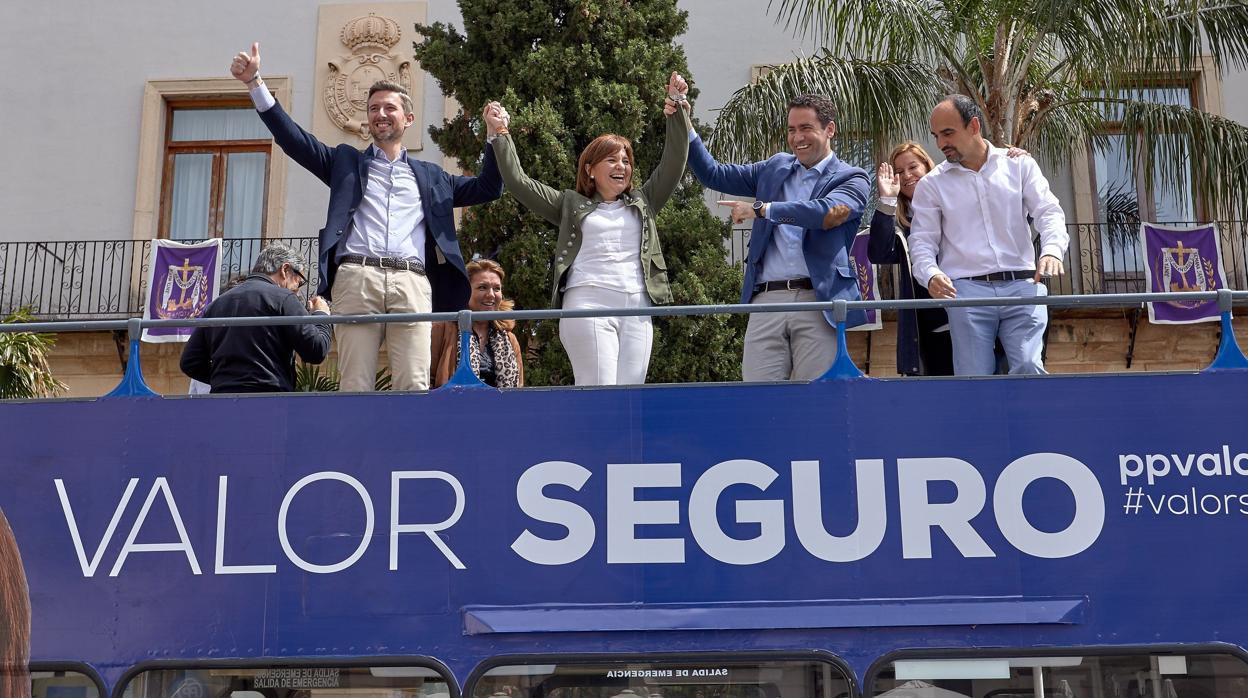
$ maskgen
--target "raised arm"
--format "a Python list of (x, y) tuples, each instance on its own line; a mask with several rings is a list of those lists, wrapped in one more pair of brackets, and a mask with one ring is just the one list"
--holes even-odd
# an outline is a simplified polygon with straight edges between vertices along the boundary
[(259, 73), (260, 60), (259, 43), (254, 41), (249, 52), (240, 52), (234, 56), (230, 68), (232, 76), (246, 84), (262, 121), (270, 131), (279, 147), (291, 158), (325, 183), (329, 185), (333, 150), (320, 141), (293, 121), (267, 90)]
[(878, 168), (876, 181), (879, 198), (870, 226), (868, 250), (868, 258), (874, 264), (895, 264), (901, 262), (904, 249), (899, 243), (898, 234), (895, 219), (896, 204), (900, 189), (899, 181), (890, 163), (881, 163)]
[[(747, 165), (723, 164), (714, 159), (690, 124), (688, 128), (689, 150), (687, 163), (697, 179), (705, 186), (721, 193), (737, 196), (756, 196), (757, 180), (763, 169), (765, 162), (752, 163)], [(665, 108), (665, 114), (690, 109), (687, 99), (687, 85), (684, 85), (684, 92), (678, 91), (679, 96), (674, 101), (670, 92)], [(684, 79), (674, 73), (680, 84), (684, 83)]]
[(482, 204), (499, 199), (503, 189), (503, 183), (494, 152), (488, 141), (498, 135), (490, 128), (487, 133), (487, 145), (480, 170), (476, 176), (448, 175), (451, 180), (454, 204), (456, 207)]
[(758, 178), (766, 161), (742, 165), (720, 163), (713, 158), (698, 135), (690, 130), (689, 140), (688, 166), (703, 185), (715, 191), (734, 196), (756, 196)]
[(509, 120), (506, 116), (506, 111), (500, 106), (496, 109), (490, 108), (498, 103), (492, 103), (486, 106), (485, 119), (488, 127), (497, 134), (491, 145), (502, 180), (509, 192), (523, 205), (531, 211), (555, 225), (560, 224), (562, 195), (558, 190), (536, 181), (527, 176), (521, 166), (508, 130)]
[[(666, 115), (666, 129), (665, 144), (659, 165), (642, 187), (642, 191), (655, 211), (659, 210), (671, 196), (683, 176), (688, 156), (688, 135), (693, 128), (685, 109), (679, 108)], [(668, 96), (677, 95), (681, 97), (680, 101), (687, 104), (685, 96), (689, 85), (674, 71), (669, 79)]]

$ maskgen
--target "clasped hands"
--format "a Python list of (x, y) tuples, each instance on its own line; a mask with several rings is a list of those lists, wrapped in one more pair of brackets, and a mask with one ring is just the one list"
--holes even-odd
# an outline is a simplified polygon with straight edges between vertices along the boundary
[(691, 108), (688, 101), (688, 94), (689, 86), (686, 80), (678, 73), (674, 71), (671, 73), (667, 87), (667, 94), (664, 105), (664, 116), (670, 116), (675, 114), (678, 107), (683, 108), (687, 111)]
[(483, 107), (482, 117), (486, 124), (487, 128), (487, 138), (493, 138), (494, 136), (507, 133), (510, 119), (510, 116), (506, 109), (498, 101), (490, 101)]

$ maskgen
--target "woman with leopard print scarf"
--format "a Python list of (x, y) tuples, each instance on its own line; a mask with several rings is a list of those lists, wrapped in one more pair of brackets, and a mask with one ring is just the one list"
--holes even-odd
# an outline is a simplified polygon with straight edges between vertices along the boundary
[[(512, 331), (515, 323), (510, 320), (474, 322), (469, 347), (469, 363), (474, 373), (487, 385), (502, 388), (523, 387), (523, 368), (522, 357), (518, 342)], [(506, 274), (500, 265), (492, 260), (481, 259), (470, 262), (467, 266), (471, 292), (467, 308), (472, 311), (504, 311), (513, 308), (513, 302), (503, 298), (502, 285)], [(457, 325), (452, 322), (435, 323), (432, 331), (431, 362), (432, 367), (431, 388), (443, 386), (454, 373), (458, 364), (460, 340)]]

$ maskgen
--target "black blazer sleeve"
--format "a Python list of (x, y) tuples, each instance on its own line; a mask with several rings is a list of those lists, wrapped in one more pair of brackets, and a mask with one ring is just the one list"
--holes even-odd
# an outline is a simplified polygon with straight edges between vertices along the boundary
[(900, 239), (900, 234), (896, 228), (894, 216), (888, 215), (877, 210), (874, 214), (870, 225), (868, 249), (868, 257), (871, 262), (877, 264), (894, 264), (904, 261), (905, 252)]
[(492, 147), (487, 146), (484, 153), (481, 169), (478, 175), (474, 177), (447, 174), (452, 188), (454, 206), (459, 207), (476, 205), (490, 202), (500, 198), (503, 188), (502, 179)]
[(326, 145), (301, 127), (285, 112), (279, 102), (267, 110), (258, 113), (262, 121), (270, 131), (279, 147), (290, 157), (326, 184), (330, 184), (334, 149)]

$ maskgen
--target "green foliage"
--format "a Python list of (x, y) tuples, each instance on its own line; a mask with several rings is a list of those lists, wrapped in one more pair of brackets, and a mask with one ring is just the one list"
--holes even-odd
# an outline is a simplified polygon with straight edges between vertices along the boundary
[[(48, 362), (48, 356), (57, 338), (52, 334), (25, 332), (0, 332), (0, 399), (53, 397), (65, 391), (67, 386), (52, 376)], [(30, 308), (22, 308), (3, 320), (5, 324), (31, 322), (35, 320)]]
[[(337, 392), (340, 388), (340, 373), (334, 364), (309, 364), (299, 361), (296, 368), (295, 392)], [(392, 389), (392, 377), (387, 366), (377, 371), (374, 390), (379, 391), (387, 391)]]
[[(673, 201), (659, 215), (659, 229), (670, 233), (664, 240), (665, 256), (682, 260), (671, 277), (673, 294), (677, 305), (712, 305), (738, 302), (744, 275), (739, 267), (726, 267), (723, 244), (705, 245), (706, 240), (723, 238), (725, 227), (720, 221), (706, 214), (700, 187), (688, 186), (679, 191)], [(648, 379), (653, 382), (670, 383), (698, 380), (736, 381), (741, 379), (740, 366), (747, 315), (720, 315), (656, 319), (654, 349)]]
[(1190, 71), (1207, 57), (1217, 70), (1248, 68), (1248, 4), (1242, 0), (975, 0), (774, 0), (778, 20), (827, 47), (817, 56), (778, 67), (757, 83), (739, 90), (717, 119), (713, 150), (726, 159), (749, 159), (770, 152), (781, 135), (758, 126), (784, 124), (785, 100), (800, 92), (824, 92), (839, 103), (841, 132), (865, 134), (888, 143), (926, 133), (929, 109), (946, 93), (958, 92), (975, 98), (985, 114), (984, 135), (998, 145), (1016, 144), (1059, 164), (1081, 156), (1086, 145), (1103, 150), (1105, 121), (1121, 121), (1124, 132), (1139, 132), (1140, 139), (1126, 139), (1128, 163), (1142, 174), (1146, 186), (1170, 193), (1193, 189), (1220, 217), (1241, 218), (1248, 213), (1248, 157), (1248, 126), (1188, 107), (1157, 104), (1143, 86), (1165, 85), (1165, 77)]
[[(456, 98), (464, 111), (429, 131), (439, 148), (469, 170), (477, 169), (485, 145), (480, 113), (486, 102), (500, 100), (512, 115), (510, 130), (527, 175), (560, 190), (574, 187), (576, 161), (582, 148), (602, 133), (618, 133), (634, 140), (636, 182), (643, 181), (658, 163), (664, 136), (663, 98), (669, 73), (677, 70), (692, 83), (683, 49), (673, 42), (686, 29), (686, 17), (673, 0), (534, 0), (524, 3), (504, 3), (497, 0), (459, 0), (465, 33), (442, 23), (416, 27), (425, 40), (415, 44), (415, 56), (444, 92)], [(505, 194), (499, 202), (467, 209), (458, 235), (466, 258), (475, 253), (498, 259), (507, 271), (506, 291), (521, 309), (549, 308), (555, 226), (533, 215)], [(659, 231), (677, 304), (735, 303), (740, 289), (740, 272), (728, 266), (723, 245), (728, 229), (704, 207), (700, 187), (690, 178), (660, 214)], [(738, 377), (743, 321), (716, 318), (658, 321), (649, 381), (731, 380)], [(521, 326), (516, 333), (524, 352), (527, 385), (571, 384), (572, 371), (557, 336), (557, 321), (544, 321)]]

